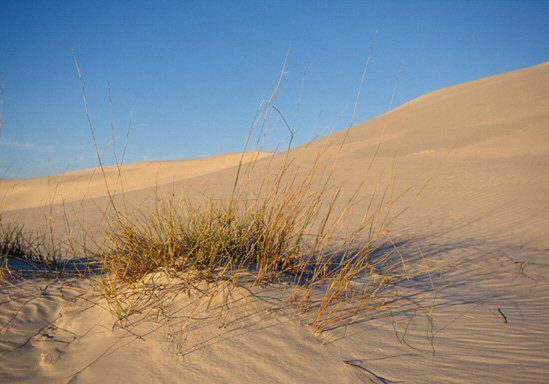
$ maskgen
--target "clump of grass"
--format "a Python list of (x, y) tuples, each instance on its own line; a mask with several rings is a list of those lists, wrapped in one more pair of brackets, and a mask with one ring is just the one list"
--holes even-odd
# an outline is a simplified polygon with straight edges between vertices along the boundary
[[(36, 234), (25, 231), (24, 227), (16, 222), (5, 222), (0, 214), (0, 256), (2, 260), (0, 266), (0, 279), (11, 275), (25, 273), (30, 271), (47, 273), (60, 270), (61, 264), (61, 253), (59, 249), (51, 247), (45, 236), (40, 236)], [(23, 265), (15, 270), (10, 269), (10, 260), (16, 261)]]
[[(384, 193), (380, 196), (373, 195), (360, 223), (342, 236), (342, 228), (353, 206), (357, 203), (361, 184), (348, 200), (342, 201), (341, 187), (335, 184), (333, 178), (347, 134), (335, 151), (331, 148), (321, 151), (309, 169), (301, 169), (290, 156), (295, 130), (295, 122), (292, 127), (274, 104), (286, 72), (285, 63), (272, 94), (262, 102), (248, 135), (229, 199), (214, 196), (204, 199), (190, 199), (176, 202), (174, 198), (162, 199), (153, 212), (129, 212), (124, 200), (123, 210), (117, 206), (108, 184), (90, 116), (82, 73), (73, 50), (77, 72), (81, 83), (87, 120), (110, 202), (109, 211), (104, 213), (108, 226), (105, 232), (106, 245), (95, 253), (105, 275), (101, 285), (114, 313), (120, 318), (126, 318), (135, 311), (123, 306), (129, 297), (139, 297), (160, 307), (158, 292), (143, 293), (152, 276), (159, 272), (166, 276), (183, 280), (185, 290), (194, 289), (203, 293), (196, 283), (230, 283), (233, 287), (242, 284), (261, 285), (265, 284), (291, 286), (289, 301), (292, 313), (303, 318), (316, 334), (348, 321), (367, 309), (378, 308), (388, 302), (385, 289), (407, 277), (390, 257), (394, 249), (378, 254), (387, 242), (385, 219), (379, 225), (379, 219), (389, 217)], [(279, 114), (290, 134), (287, 151), (268, 160), (253, 161), (243, 166), (244, 155), (254, 134), (264, 140), (273, 110)], [(332, 164), (322, 158), (327, 152), (335, 156)], [(128, 293), (127, 287), (136, 287), (140, 294)], [(121, 164), (116, 163), (121, 181)], [(263, 173), (255, 172), (261, 165)], [(211, 296), (219, 290), (209, 290)], [(246, 281), (239, 281), (244, 273)], [(159, 287), (153, 283), (153, 290)]]
[[(272, 94), (262, 104), (249, 133), (229, 198), (213, 196), (205, 199), (190, 199), (160, 198), (156, 209), (149, 212), (129, 211), (124, 199), (120, 208), (108, 183), (89, 112), (83, 78), (75, 55), (75, 63), (81, 84), (87, 120), (110, 204), (104, 215), (106, 225), (104, 246), (91, 250), (71, 239), (68, 243), (70, 249), (91, 253), (103, 272), (99, 285), (112, 311), (120, 320), (129, 318), (134, 313), (150, 313), (148, 306), (154, 307), (158, 314), (166, 316), (176, 295), (193, 291), (208, 298), (208, 306), (215, 296), (223, 292), (225, 304), (228, 289), (250, 285), (280, 287), (286, 292), (289, 313), (299, 317), (317, 334), (359, 319), (364, 313), (391, 305), (394, 294), (390, 288), (409, 278), (410, 273), (401, 262), (393, 260), (394, 247), (388, 247), (387, 224), (392, 218), (385, 193), (371, 195), (368, 207), (356, 227), (343, 229), (353, 207), (358, 203), (362, 182), (350, 197), (342, 198), (342, 187), (336, 184), (333, 177), (347, 136), (336, 147), (321, 150), (308, 169), (302, 169), (290, 153), (295, 131), (295, 123), (291, 127), (274, 103), (285, 73), (284, 67)], [(48, 237), (28, 233), (20, 225), (2, 222), (0, 215), (0, 278), (12, 274), (8, 260), (20, 260), (36, 269), (56, 272), (61, 265), (61, 253), (53, 238), (52, 225)], [(290, 134), (287, 151), (266, 159), (243, 163), (247, 147), (254, 133), (264, 138), (272, 111), (279, 113)], [(170, 289), (163, 289), (155, 279), (159, 273), (169, 281)], [(122, 183), (121, 164), (114, 155), (118, 173), (117, 182)], [(332, 163), (323, 157), (327, 154), (335, 158)], [(354, 115), (360, 94), (359, 90)]]
[[(385, 205), (381, 199), (373, 212), (366, 212), (360, 224), (342, 238), (339, 232), (356, 199), (356, 194), (339, 209), (335, 208), (340, 198), (340, 189), (330, 185), (329, 175), (316, 177), (316, 167), (300, 177), (284, 164), (272, 179), (264, 184), (260, 195), (249, 195), (248, 185), (227, 200), (210, 198), (200, 201), (162, 199), (154, 212), (126, 215), (114, 210), (106, 234), (106, 247), (99, 255), (103, 270), (108, 276), (109, 283), (102, 285), (118, 312), (127, 316), (131, 309), (121, 310), (123, 297), (117, 300), (112, 280), (136, 287), (150, 275), (159, 272), (171, 277), (184, 278), (191, 288), (200, 282), (213, 283), (230, 282), (235, 286), (242, 284), (260, 285), (265, 284), (291, 286), (289, 301), (292, 313), (304, 318), (315, 333), (321, 333), (362, 310), (379, 304), (385, 288), (404, 277), (390, 260), (391, 248), (381, 254), (375, 254), (387, 243), (385, 227), (376, 227), (377, 219)], [(239, 279), (243, 271), (246, 276), (245, 282)]]
[(212, 199), (201, 202), (163, 200), (156, 211), (130, 219), (117, 215), (113, 225), (106, 234), (108, 251), (102, 255), (105, 268), (122, 280), (132, 282), (140, 279), (146, 274), (161, 269), (169, 273), (192, 270), (205, 275), (219, 274), (219, 270), (225, 271), (252, 268), (258, 271), (257, 282), (276, 281), (285, 272), (296, 271), (303, 262), (303, 256), (310, 247), (306, 239), (311, 236), (309, 227), (319, 206), (304, 195), (281, 193), (280, 197), (271, 195), (261, 199), (224, 202)]

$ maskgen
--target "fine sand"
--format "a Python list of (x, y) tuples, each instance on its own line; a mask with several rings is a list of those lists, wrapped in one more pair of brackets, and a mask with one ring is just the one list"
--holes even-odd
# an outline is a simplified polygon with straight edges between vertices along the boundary
[[(358, 383), (544, 383), (549, 379), (549, 62), (537, 66), (454, 86), (425, 95), (367, 122), (291, 151), (292, 160), (306, 169), (323, 150), (328, 166), (336, 157), (335, 182), (342, 184), (341, 198), (351, 196), (360, 182), (367, 178), (348, 224), (359, 221), (372, 193), (387, 188), (389, 200), (407, 192), (395, 202), (394, 213), (406, 209), (390, 226), (391, 236), (405, 258), (423, 258), (438, 271), (425, 280), (415, 282), (416, 292), (431, 292), (425, 300), (417, 299), (423, 310), (401, 311), (398, 306), (369, 315), (360, 322), (316, 336), (304, 325), (277, 308), (279, 292), (256, 288), (252, 295), (243, 291), (221, 323), (218, 317), (182, 310), (186, 332), (181, 332), (181, 324), (144, 321), (129, 330), (116, 327), (103, 302), (86, 281), (33, 279), (0, 287), (0, 382), (119, 383), (187, 382)], [(0, 185), (4, 216), (17, 219), (29, 228), (39, 228), (47, 217), (60, 232), (66, 221), (94, 230), (102, 225), (101, 210), (109, 203), (102, 174), (96, 169), (43, 178), (3, 180)], [(240, 155), (234, 154), (196, 160), (124, 165), (120, 173), (112, 166), (106, 172), (111, 191), (135, 208), (151, 207), (159, 193), (199, 197), (203, 195), (227, 196), (231, 191)], [(245, 163), (258, 158), (245, 182), (253, 183), (282, 161), (282, 154), (252, 153), (245, 156)], [(192, 298), (179, 297), (181, 308)]]

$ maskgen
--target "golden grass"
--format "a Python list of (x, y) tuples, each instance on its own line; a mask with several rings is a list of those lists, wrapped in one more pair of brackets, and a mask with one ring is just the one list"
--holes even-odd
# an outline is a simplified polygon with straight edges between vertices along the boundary
[[(360, 222), (353, 228), (346, 227), (351, 210), (357, 203), (364, 180), (350, 197), (342, 197), (342, 187), (333, 180), (344, 141), (335, 149), (329, 147), (320, 152), (309, 167), (304, 168), (292, 158), (291, 147), (295, 132), (295, 122), (291, 127), (274, 103), (286, 73), (284, 64), (272, 94), (262, 102), (255, 120), (250, 129), (229, 197), (181, 198), (157, 196), (158, 203), (152, 211), (129, 210), (124, 199), (118, 205), (104, 173), (103, 164), (90, 115), (82, 73), (75, 55), (75, 63), (81, 86), (86, 115), (109, 200), (109, 208), (102, 213), (106, 224), (103, 243), (96, 240), (94, 249), (68, 242), (72, 250), (80, 249), (101, 265), (102, 272), (97, 285), (117, 319), (122, 320), (151, 306), (157, 309), (156, 313), (165, 313), (175, 294), (194, 292), (212, 299), (217, 295), (239, 287), (280, 287), (286, 294), (289, 313), (299, 317), (317, 334), (337, 326), (351, 322), (365, 312), (382, 308), (395, 296), (389, 288), (410, 277), (403, 260), (393, 261), (394, 247), (389, 247), (388, 226), (397, 215), (391, 215), (392, 202), (387, 201), (386, 192), (372, 195)], [(244, 155), (253, 137), (264, 137), (273, 110), (279, 113), (291, 135), (287, 150), (270, 158), (244, 164)], [(0, 234), (3, 238), (0, 249), (5, 257), (20, 257), (58, 263), (58, 253), (43, 253), (26, 241), (21, 227), (3, 227), (0, 220)], [(171, 282), (177, 280), (178, 290), (161, 288), (167, 284), (150, 283), (159, 273)], [(119, 175), (117, 182), (122, 183), (122, 167), (114, 155)], [(361, 79), (362, 88), (369, 59)], [(359, 88), (353, 119), (360, 95)], [(327, 153), (335, 155), (331, 161)]]
[[(373, 196), (358, 225), (350, 229), (345, 227), (353, 207), (358, 202), (359, 188), (351, 197), (341, 198), (341, 186), (333, 182), (334, 166), (324, 157), (325, 152), (319, 153), (311, 167), (303, 169), (292, 161), (289, 150), (275, 158), (238, 165), (230, 198), (211, 196), (191, 199), (157, 196), (158, 203), (153, 211), (141, 212), (111, 209), (108, 219), (109, 226), (105, 232), (106, 245), (97, 255), (106, 276), (101, 285), (117, 317), (125, 319), (145, 302), (161, 303), (158, 284), (149, 285), (149, 276), (161, 272), (166, 278), (183, 280), (185, 289), (196, 290), (205, 283), (210, 287), (231, 287), (267, 285), (285, 287), (290, 312), (305, 320), (314, 333), (319, 333), (347, 321), (359, 313), (380, 306), (387, 298), (386, 288), (406, 277), (401, 271), (401, 260), (396, 266), (391, 257), (395, 249), (388, 246), (387, 228), (391, 205), (383, 196)], [(219, 289), (207, 289), (209, 295), (220, 293)], [(258, 177), (257, 169), (265, 166), (267, 170)], [(120, 286), (132, 287), (132, 294)], [(145, 287), (156, 290), (147, 294)], [(144, 299), (137, 303), (135, 297)]]
[[(42, 272), (47, 274), (60, 270), (62, 265), (60, 248), (46, 241), (46, 236), (25, 231), (22, 225), (15, 222), (6, 222), (0, 213), (0, 280), (4, 278), (18, 274), (22, 272), (31, 271), (38, 273)], [(26, 266), (13, 271), (10, 267), (10, 259), (16, 260)]]

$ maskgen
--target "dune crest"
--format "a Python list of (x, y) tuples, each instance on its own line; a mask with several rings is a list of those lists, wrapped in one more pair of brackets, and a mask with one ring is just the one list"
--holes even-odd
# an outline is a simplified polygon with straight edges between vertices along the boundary
[[(153, 161), (125, 164), (120, 168), (120, 178), (118, 167), (110, 166), (104, 168), (110, 192), (114, 194), (120, 194), (137, 190), (151, 188), (217, 172), (224, 169), (237, 166), (242, 158), (243, 163), (269, 156), (269, 153), (249, 152), (243, 156), (239, 153), (226, 154), (197, 159), (165, 161)], [(3, 210), (13, 210), (42, 207), (51, 204), (67, 203), (106, 196), (107, 191), (100, 168), (91, 169), (79, 170), (53, 176), (24, 179), (16, 179), (0, 180), (0, 194), (3, 198)]]

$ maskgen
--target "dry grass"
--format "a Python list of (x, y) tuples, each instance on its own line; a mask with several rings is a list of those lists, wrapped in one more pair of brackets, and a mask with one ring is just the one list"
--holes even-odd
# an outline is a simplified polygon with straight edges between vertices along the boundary
[[(261, 104), (255, 120), (250, 129), (236, 173), (230, 197), (213, 196), (197, 199), (157, 198), (158, 203), (152, 212), (129, 211), (124, 199), (122, 207), (117, 206), (105, 177), (105, 183), (111, 205), (104, 214), (108, 227), (105, 232), (106, 244), (94, 255), (101, 264), (104, 275), (100, 287), (116, 316), (123, 320), (151, 304), (162, 313), (169, 312), (163, 303), (173, 302), (173, 289), (164, 297), (159, 284), (151, 284), (151, 277), (160, 273), (170, 281), (177, 279), (181, 291), (196, 291), (210, 298), (229, 289), (241, 286), (281, 286), (286, 291), (290, 313), (303, 318), (315, 333), (349, 322), (362, 312), (381, 307), (390, 300), (387, 288), (408, 277), (402, 262), (393, 262), (394, 247), (388, 247), (387, 227), (393, 217), (390, 213), (392, 204), (386, 201), (386, 191), (377, 196), (373, 194), (360, 222), (355, 228), (343, 228), (366, 180), (345, 201), (341, 196), (341, 186), (334, 183), (334, 175), (344, 142), (320, 152), (310, 166), (304, 169), (292, 159), (291, 150), (296, 125), (288, 123), (281, 111), (274, 104), (286, 74), (286, 59), (273, 91)], [(258, 153), (270, 125), (273, 111), (277, 112), (291, 135), (286, 151), (267, 160), (257, 160), (244, 164), (244, 154), (256, 136)], [(81, 84), (88, 125), (96, 148), (100, 168), (104, 172), (87, 101), (83, 77), (75, 55), (75, 63)], [(368, 64), (368, 58), (357, 95), (354, 117)], [(117, 164), (119, 180), (122, 184), (121, 164)]]
[[(99, 277), (97, 286), (107, 300), (114, 315), (120, 320), (127, 319), (133, 314), (154, 308), (155, 317), (167, 312), (176, 294), (194, 292), (211, 300), (221, 294), (226, 297), (228, 291), (243, 287), (274, 287), (284, 291), (289, 314), (297, 316), (316, 334), (354, 321), (364, 313), (381, 308), (395, 297), (391, 288), (411, 275), (403, 260), (394, 261), (395, 248), (389, 246), (388, 225), (397, 215), (391, 214), (392, 202), (387, 201), (386, 191), (372, 195), (362, 218), (354, 228), (347, 228), (349, 215), (359, 199), (364, 180), (350, 197), (342, 197), (342, 186), (333, 181), (344, 142), (320, 152), (309, 167), (304, 168), (292, 158), (291, 147), (295, 132), (295, 122), (291, 127), (274, 103), (286, 72), (284, 67), (271, 95), (262, 102), (255, 120), (251, 127), (235, 177), (230, 196), (211, 196), (203, 198), (156, 198), (159, 202), (153, 211), (130, 210), (124, 200), (118, 205), (107, 181), (88, 106), (83, 76), (75, 56), (75, 63), (81, 84), (86, 116), (110, 202), (109, 208), (103, 214), (106, 225), (103, 243), (92, 250), (72, 242), (72, 249), (82, 249), (101, 265), (103, 275)], [(59, 263), (59, 253), (46, 252), (39, 247), (40, 242), (28, 241), (21, 227), (3, 226), (0, 220), (1, 240), (0, 249), (4, 255), (50, 265)], [(273, 109), (280, 115), (291, 135), (287, 150), (268, 159), (257, 160), (244, 164), (244, 155), (254, 137), (265, 138)], [(117, 182), (123, 183), (122, 166), (114, 155), (119, 175)], [(163, 277), (170, 284), (157, 282), (159, 272)]]
[[(394, 262), (394, 247), (388, 247), (387, 227), (391, 204), (382, 196), (373, 196), (358, 226), (350, 229), (345, 226), (359, 195), (357, 191), (345, 201), (341, 196), (341, 187), (333, 182), (333, 169), (324, 172), (327, 163), (320, 154), (309, 170), (293, 165), (287, 152), (260, 164), (253, 162), (239, 167), (231, 197), (223, 199), (216, 196), (192, 199), (158, 198), (160, 202), (152, 212), (141, 212), (112, 209), (108, 219), (109, 226), (105, 233), (106, 245), (97, 255), (106, 275), (100, 286), (119, 319), (126, 319), (132, 313), (142, 311), (144, 301), (158, 306), (162, 302), (159, 284), (150, 285), (150, 276), (160, 272), (168, 279), (178, 279), (184, 289), (197, 291), (206, 284), (208, 295), (215, 295), (227, 288), (268, 285), (285, 289), (289, 312), (303, 319), (316, 334), (350, 321), (362, 312), (377, 308), (388, 301), (388, 288), (406, 277), (401, 260)], [(254, 168), (267, 167), (268, 171), (258, 183)], [(132, 287), (131, 293), (122, 287)], [(224, 289), (210, 289), (222, 285)]]
[[(0, 264), (0, 280), (6, 277), (28, 272), (47, 274), (58, 271), (62, 268), (61, 254), (60, 249), (46, 240), (46, 236), (25, 231), (23, 227), (15, 222), (5, 222), (0, 214), (0, 256), (2, 260)], [(10, 260), (23, 265), (14, 270), (10, 269)]]

